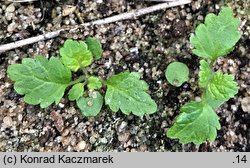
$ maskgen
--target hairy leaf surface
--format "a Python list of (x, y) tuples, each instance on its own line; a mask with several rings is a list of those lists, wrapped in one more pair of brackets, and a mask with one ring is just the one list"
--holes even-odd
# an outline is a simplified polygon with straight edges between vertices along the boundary
[(208, 93), (211, 97), (212, 98), (216, 100), (222, 100), (226, 101), (233, 97), (234, 97), (235, 94), (237, 94), (238, 90), (237, 82), (234, 81), (234, 77), (233, 75), (223, 74), (222, 72), (218, 71), (213, 75), (213, 76), (211, 80), (208, 85)]
[(102, 87), (102, 83), (100, 79), (98, 77), (92, 76), (88, 78), (88, 85), (87, 85), (89, 89), (96, 90), (96, 89), (100, 89)]
[(49, 60), (41, 56), (37, 56), (35, 59), (25, 58), (22, 60), (22, 64), (14, 64), (9, 66), (7, 71), (9, 76), (11, 80), (15, 81), (14, 87), (18, 94), (25, 95), (23, 100), (29, 104), (35, 105), (39, 104), (43, 108), (47, 107), (54, 102), (59, 103), (64, 94), (66, 88), (70, 82), (71, 78), (71, 73), (69, 69), (65, 67), (58, 58), (52, 57)]
[(176, 120), (175, 124), (167, 131), (167, 136), (171, 138), (178, 138), (182, 144), (186, 144), (187, 143), (192, 142), (196, 144), (200, 144), (207, 140), (214, 141), (216, 137), (217, 133), (217, 129), (220, 129), (220, 125), (218, 116), (217, 115), (209, 105), (204, 102), (191, 102), (181, 107), (180, 113)]
[(166, 78), (170, 84), (177, 87), (181, 86), (184, 82), (188, 81), (189, 77), (189, 70), (186, 64), (179, 62), (171, 62), (173, 63), (169, 64), (166, 70), (165, 74)]
[(69, 100), (72, 101), (77, 100), (82, 96), (84, 92), (84, 88), (82, 83), (78, 83), (74, 85), (73, 86), (70, 90), (69, 89), (68, 96)]
[(91, 93), (90, 93), (89, 97), (85, 98), (86, 97), (81, 97), (81, 98), (77, 100), (77, 106), (80, 108), (81, 112), (83, 115), (88, 117), (89, 116), (96, 116), (101, 110), (103, 103), (103, 97), (99, 92), (95, 91)]
[(206, 88), (206, 87), (208, 84), (213, 74), (212, 70), (211, 70), (209, 65), (205, 60), (201, 60), (200, 63), (199, 69), (200, 67), (199, 76), (199, 86), (202, 88)]
[(206, 91), (203, 95), (202, 99), (207, 103), (215, 110), (221, 106), (225, 101), (226, 100), (213, 99), (215, 98), (211, 97), (211, 95), (207, 92)]
[(199, 24), (195, 31), (195, 35), (191, 35), (190, 40), (191, 43), (194, 48), (192, 52), (198, 56), (212, 60), (214, 60), (219, 57), (227, 54), (232, 51), (234, 46), (240, 38), (240, 33), (238, 29), (240, 24), (240, 20), (238, 18), (234, 18), (233, 13), (233, 11), (229, 8), (224, 6), (218, 16), (214, 14), (211, 13), (206, 16), (204, 24)]
[(103, 52), (101, 44), (99, 40), (95, 38), (89, 37), (86, 39), (86, 42), (90, 51), (91, 51), (95, 58), (96, 59), (100, 59), (102, 55), (102, 51)]
[(63, 46), (60, 50), (60, 53), (63, 64), (73, 71), (75, 72), (81, 67), (85, 67), (91, 64), (93, 60), (93, 57), (91, 52), (88, 48), (87, 44), (85, 42), (81, 41), (78, 41), (80, 42), (71, 39), (67, 39), (69, 40), (66, 40)]
[(151, 114), (157, 111), (157, 106), (155, 102), (151, 99), (150, 95), (145, 92), (148, 90), (148, 86), (145, 81), (140, 80), (140, 76), (139, 73), (134, 72), (130, 73), (127, 71), (121, 73), (117, 75), (112, 76), (107, 82), (107, 91), (105, 97), (105, 102), (110, 108), (113, 112), (117, 112), (120, 109), (123, 113), (128, 115), (132, 112), (134, 115), (138, 116), (142, 116), (145, 114)]

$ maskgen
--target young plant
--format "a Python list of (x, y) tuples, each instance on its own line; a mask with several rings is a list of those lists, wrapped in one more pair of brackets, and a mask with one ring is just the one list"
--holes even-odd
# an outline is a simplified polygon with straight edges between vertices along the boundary
[[(15, 81), (14, 88), (16, 92), (24, 96), (24, 101), (29, 104), (34, 105), (40, 104), (40, 108), (45, 108), (54, 103), (58, 104), (63, 96), (66, 89), (69, 88), (68, 97), (69, 101), (75, 101), (84, 116), (95, 116), (100, 112), (105, 100), (105, 104), (109, 106), (112, 111), (116, 112), (120, 109), (124, 114), (128, 115), (131, 113), (140, 117), (146, 114), (151, 114), (157, 111), (157, 106), (150, 96), (147, 92), (148, 86), (140, 77), (139, 73), (126, 71), (113, 76), (106, 81), (101, 80), (99, 77), (90, 75), (86, 67), (92, 64), (94, 59), (101, 59), (102, 51), (101, 43), (95, 38), (88, 37), (85, 41), (66, 40), (63, 46), (60, 50), (60, 58), (54, 57), (48, 59), (42, 56), (36, 56), (34, 59), (30, 58), (24, 58), (21, 64), (15, 64), (8, 67), (7, 73), (11, 80)], [(77, 79), (72, 81), (72, 72), (76, 72), (80, 70), (84, 74)], [(104, 99), (99, 91), (104, 85), (107, 89)]]
[(172, 127), (167, 132), (167, 136), (171, 138), (178, 138), (182, 144), (192, 142), (196, 144), (200, 144), (207, 140), (214, 141), (217, 135), (217, 130), (221, 128), (219, 121), (219, 118), (215, 112), (218, 107), (238, 93), (238, 88), (237, 84), (234, 80), (234, 76), (228, 74), (224, 74), (220, 71), (213, 72), (213, 66), (217, 59), (217, 58), (225, 55), (229, 53), (233, 50), (235, 45), (240, 38), (240, 34), (239, 30), (240, 20), (234, 17), (231, 9), (224, 6), (218, 16), (214, 14), (208, 14), (205, 19), (205, 23), (198, 25), (195, 31), (195, 35), (191, 35), (190, 40), (191, 44), (195, 48), (191, 51), (196, 55), (203, 58), (200, 62), (199, 82), (199, 86), (203, 92), (202, 95), (202, 100), (198, 102), (193, 101), (188, 103), (181, 107), (179, 116), (177, 116), (176, 121)]
[(189, 70), (186, 64), (179, 62), (173, 62), (171, 63), (167, 66), (167, 68), (165, 74), (166, 78), (170, 84), (174, 86), (179, 87), (185, 82), (189, 79)]

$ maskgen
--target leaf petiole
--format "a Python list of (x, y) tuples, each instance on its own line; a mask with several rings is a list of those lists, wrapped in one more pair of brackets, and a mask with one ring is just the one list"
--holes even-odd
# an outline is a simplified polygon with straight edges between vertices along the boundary
[(213, 61), (212, 59), (209, 65), (211, 69), (212, 70), (213, 70), (213, 66), (216, 61), (215, 58)]
[(86, 68), (85, 67), (81, 67), (82, 72), (83, 72), (86, 77), (87, 80), (89, 78), (89, 74)]
[(75, 80), (70, 82), (68, 85), (69, 86), (71, 86), (75, 84), (79, 83), (83, 81), (86, 81), (87, 79), (87, 77), (85, 76), (80, 76), (79, 78)]

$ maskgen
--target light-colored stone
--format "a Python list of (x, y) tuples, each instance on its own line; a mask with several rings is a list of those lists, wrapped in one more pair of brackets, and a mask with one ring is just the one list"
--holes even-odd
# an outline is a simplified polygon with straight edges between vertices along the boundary
[(5, 15), (6, 20), (8, 21), (13, 20), (11, 19), (15, 16), (14, 13), (6, 12)]
[(3, 118), (3, 124), (7, 127), (8, 127), (12, 126), (12, 122), (13, 122), (11, 117), (7, 116)]
[(10, 12), (11, 13), (15, 11), (15, 7), (13, 3), (11, 4), (6, 8), (6, 12)]
[(125, 133), (118, 135), (118, 141), (122, 142), (123, 143), (127, 142), (128, 141), (130, 136), (130, 132), (125, 132)]
[(242, 99), (241, 103), (241, 107), (244, 112), (246, 112), (250, 113), (250, 97), (246, 97)]
[(77, 151), (84, 150), (86, 146), (86, 142), (85, 141), (81, 141), (77, 144), (76, 149)]
[(74, 13), (75, 9), (76, 11), (76, 6), (65, 6), (67, 7), (63, 9), (63, 16), (67, 16), (73, 13)]
[(8, 32), (12, 32), (16, 29), (17, 25), (16, 23), (12, 22), (12, 23), (8, 25), (7, 30)]

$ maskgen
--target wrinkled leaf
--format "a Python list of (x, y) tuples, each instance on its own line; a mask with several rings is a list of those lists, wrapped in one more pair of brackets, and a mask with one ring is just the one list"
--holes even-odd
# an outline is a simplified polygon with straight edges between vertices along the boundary
[(178, 138), (182, 144), (186, 144), (187, 143), (192, 142), (196, 144), (200, 144), (207, 140), (212, 141), (214, 141), (217, 135), (217, 130), (220, 129), (219, 117), (217, 115), (209, 105), (204, 102), (191, 102), (181, 107), (180, 113), (176, 120), (175, 124), (167, 131), (167, 136), (171, 138)]
[(86, 42), (90, 51), (91, 51), (95, 58), (96, 59), (100, 59), (102, 55), (102, 51), (103, 52), (101, 44), (99, 40), (95, 38), (89, 37), (86, 39)]
[(85, 67), (91, 64), (93, 60), (93, 57), (91, 52), (88, 48), (87, 44), (85, 42), (81, 41), (78, 41), (80, 42), (71, 39), (67, 39), (69, 40), (66, 40), (63, 46), (60, 50), (60, 53), (63, 64), (73, 71), (75, 72), (81, 67)]
[(219, 71), (215, 73), (212, 78), (208, 85), (208, 93), (211, 97), (212, 98), (216, 100), (222, 100), (226, 101), (233, 97), (234, 97), (235, 94), (237, 94), (238, 90), (237, 82), (234, 81), (234, 77), (233, 75), (223, 74), (223, 73)]
[(88, 88), (93, 90), (100, 89), (102, 87), (102, 83), (100, 79), (97, 77), (92, 76), (88, 78), (88, 85), (87, 83)]
[(93, 91), (95, 92), (90, 93), (88, 98), (82, 97), (81, 98), (77, 100), (77, 106), (80, 108), (82, 115), (89, 117), (92, 116), (96, 116), (101, 110), (103, 103), (103, 97), (99, 92)]
[(70, 90), (69, 89), (68, 96), (69, 100), (72, 101), (77, 100), (82, 96), (84, 92), (84, 88), (82, 83), (78, 83), (74, 85), (73, 86)]
[(208, 104), (215, 110), (221, 106), (225, 101), (226, 100), (220, 100), (212, 98), (210, 94), (207, 92), (206, 91), (203, 95), (202, 99)]
[(208, 84), (213, 74), (212, 70), (211, 70), (209, 65), (205, 60), (201, 60), (200, 62), (199, 81), (199, 86), (202, 88), (206, 88), (206, 87)]
[(157, 106), (155, 102), (151, 99), (150, 95), (145, 92), (148, 90), (148, 86), (145, 81), (140, 80), (140, 76), (139, 73), (134, 72), (130, 73), (127, 71), (113, 76), (107, 81), (107, 89), (105, 97), (105, 102), (110, 108), (113, 112), (117, 112), (120, 109), (123, 113), (128, 115), (132, 112), (134, 115), (138, 116), (142, 116), (146, 114), (151, 114), (157, 111)]
[(8, 75), (11, 80), (15, 81), (14, 87), (18, 94), (24, 95), (24, 101), (29, 104), (35, 105), (39, 104), (43, 108), (47, 107), (54, 102), (59, 103), (64, 94), (66, 88), (70, 82), (71, 78), (71, 73), (69, 69), (63, 66), (63, 65), (58, 58), (51, 57), (50, 60), (38, 55), (35, 59), (25, 58), (22, 60), (22, 64), (16, 64), (8, 66)]
[(221, 11), (217, 17), (216, 15), (211, 13), (207, 15), (205, 19), (205, 23), (198, 26), (195, 31), (195, 35), (191, 35), (190, 40), (191, 43), (194, 48), (192, 52), (198, 56), (212, 60), (214, 60), (219, 57), (227, 54), (232, 51), (234, 46), (240, 38), (240, 33), (238, 29), (240, 24), (240, 20), (238, 18), (234, 18), (233, 13), (233, 12), (230, 8), (226, 7), (224, 7)]
[(180, 86), (189, 79), (189, 70), (186, 64), (179, 62), (171, 62), (173, 63), (169, 64), (166, 70), (165, 75), (169, 83), (174, 86), (178, 87)]

